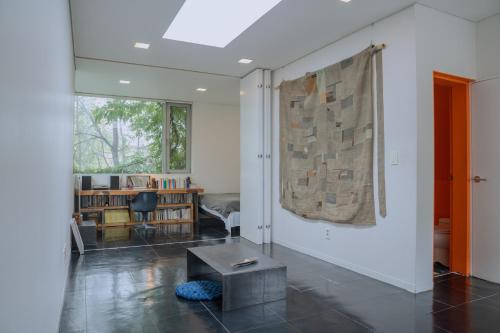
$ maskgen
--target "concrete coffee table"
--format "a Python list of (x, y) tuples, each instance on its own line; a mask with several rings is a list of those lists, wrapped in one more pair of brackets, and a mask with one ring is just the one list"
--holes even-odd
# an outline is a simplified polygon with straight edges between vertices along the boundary
[[(256, 250), (238, 243), (211, 246), (187, 248), (187, 280), (206, 279), (221, 281), (223, 286), (222, 303), (222, 310), (227, 311), (251, 305), (284, 299), (286, 295), (286, 266)], [(258, 258), (258, 262), (252, 265), (233, 269), (232, 264), (251, 257)]]

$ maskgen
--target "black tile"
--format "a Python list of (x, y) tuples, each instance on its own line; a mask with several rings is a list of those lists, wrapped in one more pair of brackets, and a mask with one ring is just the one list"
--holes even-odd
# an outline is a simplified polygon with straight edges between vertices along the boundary
[(268, 324), (284, 323), (285, 321), (282, 317), (278, 316), (275, 312), (271, 311), (263, 304), (251, 306), (224, 312), (222, 311), (221, 300), (213, 302), (203, 302), (212, 314), (231, 332), (238, 332), (253, 328), (256, 328)]
[(83, 307), (66, 309), (62, 311), (60, 320), (59, 331), (61, 333), (72, 333), (81, 331), (85, 331), (86, 327), (86, 310), (84, 306)]
[(331, 310), (332, 309), (331, 305), (325, 302), (319, 297), (317, 297), (313, 294), (300, 292), (292, 288), (287, 288), (287, 295), (286, 299), (268, 303), (264, 306), (275, 313), (280, 317), (286, 320), (292, 320), (307, 317)]
[(447, 273), (449, 274), (444, 274), (436, 276), (433, 278), (433, 282), (435, 283), (439, 283), (439, 282), (447, 280), (461, 275), (457, 274), (458, 273)]
[(288, 283), (291, 287), (296, 289), (302, 291), (318, 288), (326, 288), (331, 281), (321, 275), (321, 272), (313, 271), (306, 272), (302, 273), (290, 273), (287, 266), (287, 273)]
[(355, 321), (378, 332), (406, 332), (410, 333), (427, 332), (435, 331), (431, 313), (451, 308), (449, 306), (433, 300), (431, 293), (414, 294), (403, 292), (379, 297), (363, 302), (336, 308), (336, 309)]
[(131, 301), (124, 299), (115, 298), (115, 299), (103, 302), (87, 304), (87, 308), (86, 327), (88, 332), (157, 332), (153, 320), (145, 310), (142, 303), (135, 301)]
[(72, 274), (68, 277), (66, 286), (66, 290), (71, 292), (76, 291), (84, 291), (85, 289), (85, 285), (86, 277), (83, 270), (82, 271), (83, 274)]
[(131, 247), (123, 249), (120, 249), (121, 255), (123, 259), (127, 262), (131, 263), (144, 262), (151, 262), (159, 257), (155, 250), (152, 246), (142, 246), (140, 247)]
[(172, 244), (168, 245), (156, 245), (151, 248), (156, 252), (156, 254), (160, 257), (164, 258), (181, 257), (185, 257), (186, 255), (186, 248), (180, 244)]
[(340, 284), (334, 283), (329, 283), (323, 288), (318, 288), (304, 292), (312, 295), (333, 307), (337, 307), (341, 308), (347, 306), (367, 301), (373, 299), (393, 294), (406, 292), (404, 290), (376, 280), (367, 278), (363, 278), (347, 283)]
[(68, 309), (83, 308), (85, 307), (85, 290), (79, 290), (75, 291), (67, 290), (65, 294), (63, 306), (63, 311)]
[(320, 314), (302, 319), (295, 320), (290, 322), (291, 325), (297, 328), (302, 332), (306, 333), (311, 332), (311, 333), (334, 332), (370, 332), (369, 329), (353, 321), (341, 314), (335, 311), (328, 311)]
[(183, 258), (182, 266), (177, 265), (177, 262), (165, 259), (165, 260), (160, 259), (154, 262), (130, 268), (130, 273), (135, 283), (145, 283), (151, 286), (169, 286), (174, 287), (181, 283), (185, 282), (187, 280), (185, 262), (185, 258)]
[(485, 297), (494, 295), (500, 293), (500, 285), (476, 278), (470, 277), (466, 277), (458, 275), (454, 275), (450, 278), (436, 283), (436, 288), (441, 288), (445, 287), (470, 293), (480, 296)]
[(189, 333), (224, 333), (228, 332), (207, 310), (203, 311), (181, 315), (176, 317), (165, 317), (157, 318), (158, 320), (156, 324), (158, 331), (162, 333), (178, 333), (182, 332)]
[(284, 322), (282, 323), (281, 323), (266, 325), (251, 329), (243, 331), (241, 332), (250, 333), (300, 333), (300, 331), (296, 328), (288, 323)]
[[(384, 332), (496, 332), (500, 326), (498, 319), (500, 311), (500, 286), (483, 280), (451, 274), (434, 278), (435, 287), (433, 291), (415, 295), (400, 289), (276, 244), (257, 245), (239, 237), (224, 237), (225, 232), (211, 226), (202, 228), (192, 237), (188, 235), (157, 235), (144, 246), (88, 251), (84, 256), (72, 255), (60, 327), (60, 332), (228, 332), (304, 332), (365, 331), (370, 330)], [(220, 309), (220, 302), (189, 302), (175, 296), (175, 286), (186, 281), (186, 251), (190, 247), (219, 245), (225, 243), (240, 243), (251, 247), (288, 265), (287, 299), (223, 313)], [(130, 239), (128, 244), (142, 244), (140, 239)], [(167, 245), (154, 243), (167, 240)]]
[(439, 284), (435, 284), (432, 292), (434, 299), (443, 303), (448, 304), (453, 306), (457, 306), (481, 298), (481, 296), (473, 294), (469, 289), (461, 289), (457, 288), (457, 289), (452, 288), (448, 285), (440, 283)]
[(498, 332), (500, 329), (500, 307), (496, 304), (487, 299), (479, 300), (464, 304), (456, 308), (440, 312), (434, 314), (434, 323), (441, 328), (455, 333), (468, 332)]
[(341, 284), (355, 281), (365, 279), (371, 279), (362, 275), (338, 266), (330, 265), (330, 267), (326, 270), (319, 272), (319, 275), (324, 278), (337, 284)]
[(487, 298), (490, 301), (492, 301), (497, 303), (500, 304), (500, 292), (499, 294), (491, 296)]
[(205, 311), (206, 309), (200, 302), (184, 300), (176, 297), (174, 292), (167, 292), (164, 298), (157, 297), (150, 295), (146, 295), (146, 297), (141, 300), (143, 307), (148, 314), (154, 319), (155, 323), (161, 322), (165, 318), (175, 317)]

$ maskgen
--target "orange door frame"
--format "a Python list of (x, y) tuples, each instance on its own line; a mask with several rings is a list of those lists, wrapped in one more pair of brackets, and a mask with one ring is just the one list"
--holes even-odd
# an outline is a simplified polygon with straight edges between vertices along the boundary
[(443, 85), (451, 88), (451, 99), (450, 150), (451, 180), (450, 199), (451, 220), (450, 241), (450, 270), (462, 274), (466, 276), (470, 275), (470, 215), (471, 211), (470, 198), (470, 96), (469, 90), (472, 80), (465, 78), (438, 72), (433, 72), (434, 86), (439, 85)]

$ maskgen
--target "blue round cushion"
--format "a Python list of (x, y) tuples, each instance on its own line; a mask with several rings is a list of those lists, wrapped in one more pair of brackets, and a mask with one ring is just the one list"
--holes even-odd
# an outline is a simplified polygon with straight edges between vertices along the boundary
[(194, 300), (198, 301), (205, 300), (212, 300), (221, 297), (222, 292), (222, 288), (221, 283), (213, 281), (203, 280), (199, 281), (192, 281), (178, 285), (176, 288), (176, 295), (185, 299), (190, 300)]

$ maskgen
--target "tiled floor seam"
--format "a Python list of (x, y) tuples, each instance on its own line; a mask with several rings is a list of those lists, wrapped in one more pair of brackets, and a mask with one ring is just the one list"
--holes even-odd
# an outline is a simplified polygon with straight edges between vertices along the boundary
[(363, 323), (358, 321), (344, 313), (336, 309), (333, 309), (333, 311), (334, 311), (346, 318), (371, 331), (373, 331), (373, 329), (372, 328), (367, 326)]
[[(498, 295), (498, 293), (495, 294), (487, 296), (484, 296), (470, 301), (461, 303), (453, 307), (458, 308), (462, 306), (467, 304), (476, 302), (484, 300)], [(480, 295), (474, 294), (477, 296), (479, 296)]]
[(269, 325), (280, 324), (287, 323), (287, 321), (282, 319), (279, 315), (278, 317), (282, 320), (282, 322), (269, 324), (267, 323), (265, 323), (253, 326), (249, 328), (240, 330), (235, 330), (231, 332), (234, 333), (243, 333), (251, 331), (257, 329), (265, 327)]
[[(228, 238), (227, 237), (224, 237), (220, 238), (216, 238), (204, 239), (189, 241), (174, 242), (160, 243), (154, 244), (134, 245), (126, 246), (114, 247), (104, 248), (92, 249), (88, 249), (84, 251), (86, 252), (95, 252), (109, 250), (116, 250), (134, 248), (148, 247), (159, 246), (167, 245), (182, 244), (193, 243), (202, 242), (206, 242), (222, 240), (227, 240)], [(229, 237), (230, 240), (231, 239), (237, 239), (240, 237), (238, 236)]]
[(433, 326), (439, 328), (441, 330), (442, 330), (447, 333), (453, 333), (453, 332), (443, 328), (443, 327), (433, 324)]
[(229, 329), (220, 321), (206, 305), (202, 302), (200, 302), (202, 305), (215, 320), (222, 326), (227, 333), (231, 333)]
[(88, 318), (87, 317), (87, 288), (86, 284), (87, 280), (86, 275), (85, 273), (84, 286), (84, 315), (85, 319), (84, 326), (84, 332), (87, 332), (87, 322)]

